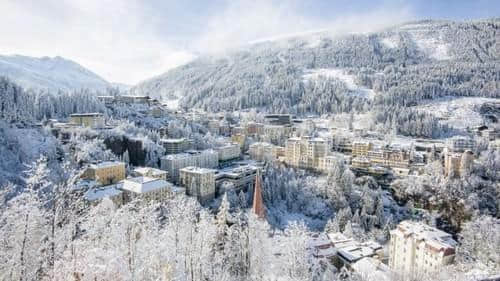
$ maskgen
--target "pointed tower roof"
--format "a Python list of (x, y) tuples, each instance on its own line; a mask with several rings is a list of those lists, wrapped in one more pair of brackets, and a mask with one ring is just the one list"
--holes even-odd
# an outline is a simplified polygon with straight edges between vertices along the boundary
[(262, 197), (262, 192), (261, 181), (260, 170), (257, 170), (257, 173), (255, 183), (253, 201), (253, 208), (252, 206), (253, 211), (258, 217), (262, 219), (265, 218), (265, 208)]

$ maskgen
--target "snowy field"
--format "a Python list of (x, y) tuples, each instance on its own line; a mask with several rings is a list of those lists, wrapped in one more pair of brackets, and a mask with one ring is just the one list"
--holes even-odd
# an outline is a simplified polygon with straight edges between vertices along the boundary
[(443, 119), (443, 123), (458, 129), (464, 129), (468, 127), (481, 125), (483, 121), (481, 115), (473, 109), (486, 102), (498, 102), (498, 99), (487, 98), (471, 97), (454, 98), (450, 97), (446, 97), (444, 98), (437, 99), (428, 102), (422, 105), (417, 106), (417, 108), (433, 113), (437, 117)]
[(436, 28), (428, 24), (412, 24), (408, 25), (403, 25), (400, 29), (409, 33), (416, 44), (420, 50), (426, 54), (431, 58), (438, 60), (448, 60), (452, 58), (449, 54), (449, 45), (445, 43), (441, 37), (442, 35), (431, 28)]
[(342, 69), (331, 68), (329, 69), (308, 69), (304, 70), (303, 78), (305, 82), (313, 80), (316, 80), (321, 77), (337, 79), (345, 83), (346, 86), (353, 94), (361, 96), (366, 98), (373, 99), (376, 93), (371, 89), (370, 89), (357, 85), (355, 81), (355, 75), (348, 74)]

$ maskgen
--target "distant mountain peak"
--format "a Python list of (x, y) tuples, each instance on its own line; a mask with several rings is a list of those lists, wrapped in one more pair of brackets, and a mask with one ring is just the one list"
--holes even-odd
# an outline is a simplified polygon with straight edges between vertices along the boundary
[(86, 89), (102, 91), (112, 85), (104, 79), (88, 69), (73, 61), (60, 56), (48, 57), (50, 56), (34, 57), (19, 55), (12, 55), (6, 56), (0, 55), (0, 76), (5, 76), (25, 88), (40, 89), (44, 89), (54, 91), (61, 90), (68, 91), (82, 89)]

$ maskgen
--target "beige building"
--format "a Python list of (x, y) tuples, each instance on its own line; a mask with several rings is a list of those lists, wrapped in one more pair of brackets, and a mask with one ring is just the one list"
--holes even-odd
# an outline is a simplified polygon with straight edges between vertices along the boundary
[(226, 161), (232, 160), (240, 157), (241, 151), (239, 144), (235, 143), (231, 143), (221, 147), (215, 148), (218, 153), (219, 161), (223, 162)]
[(272, 142), (274, 143), (278, 143), (282, 140), (289, 137), (292, 133), (293, 132), (293, 128), (288, 126), (278, 125), (265, 125), (263, 129), (264, 130), (263, 135)]
[(93, 164), (89, 166), (82, 176), (82, 178), (90, 179), (94, 180), (98, 182), (102, 185), (108, 185), (116, 183), (124, 179), (126, 175), (125, 162), (105, 161), (107, 162), (102, 162), (97, 164)]
[(338, 155), (329, 155), (327, 156), (321, 157), (319, 160), (319, 165), (318, 169), (324, 172), (327, 172), (332, 169), (339, 159), (339, 157), (342, 157), (342, 161), (344, 161), (343, 157)]
[(362, 169), (366, 170), (370, 168), (371, 167), (371, 163), (369, 159), (365, 157), (354, 157), (351, 162), (351, 166), (354, 168), (358, 169)]
[(445, 176), (449, 176), (453, 177), (458, 176), (465, 176), (469, 172), (472, 167), (474, 157), (472, 151), (468, 150), (462, 153), (451, 152), (446, 147), (444, 154), (444, 168)]
[(95, 128), (102, 128), (105, 126), (105, 122), (104, 117), (102, 113), (80, 113), (76, 114), (71, 114), (70, 117), (70, 121), (71, 123), (86, 127)]
[(204, 168), (200, 168), (191, 166), (180, 169), (180, 181), (181, 185), (185, 187), (188, 195), (197, 197), (200, 202), (204, 203), (214, 198), (215, 196), (215, 174), (216, 170)]
[(238, 134), (233, 134), (231, 137), (231, 141), (235, 143), (238, 143), (240, 147), (240, 149), (244, 149), (245, 147), (246, 140), (246, 136), (245, 134), (237, 133)]
[(352, 155), (353, 157), (364, 156), (368, 156), (368, 152), (372, 150), (373, 146), (374, 145), (370, 142), (364, 141), (356, 141), (352, 142)]
[(300, 138), (290, 138), (286, 141), (285, 150), (285, 161), (288, 165), (300, 168), (309, 169), (319, 169), (320, 165), (320, 159), (326, 156), (327, 152), (327, 142), (322, 138), (313, 138), (305, 136)]
[(245, 124), (244, 130), (247, 135), (252, 136), (262, 135), (264, 131), (264, 124), (260, 123), (253, 122), (249, 122)]
[(262, 162), (267, 161), (271, 161), (274, 159), (273, 156), (273, 150), (275, 146), (272, 144), (265, 142), (258, 142), (250, 144), (248, 151), (251, 159)]
[(389, 266), (395, 271), (402, 274), (411, 274), (415, 275), (422, 274), (428, 274), (439, 270), (440, 268), (453, 262), (455, 255), (455, 248), (456, 242), (453, 240), (451, 235), (435, 228), (426, 225), (420, 222), (404, 221), (398, 225), (398, 227), (390, 232), (390, 242), (389, 249), (390, 255), (389, 262)]
[(147, 177), (165, 180), (167, 180), (167, 176), (168, 174), (166, 171), (149, 167), (138, 167), (133, 170), (133, 173), (135, 177)]
[(389, 168), (408, 168), (410, 163), (410, 157), (409, 153), (403, 150), (398, 150), (382, 149), (380, 150), (369, 150), (366, 155), (372, 164)]
[(218, 153), (214, 150), (208, 149), (210, 150), (196, 151), (189, 151), (185, 153), (175, 154), (165, 156), (161, 158), (161, 169), (167, 171), (172, 182), (177, 183), (179, 182), (179, 170), (183, 168), (191, 166), (203, 168), (217, 168), (219, 163), (218, 162)]

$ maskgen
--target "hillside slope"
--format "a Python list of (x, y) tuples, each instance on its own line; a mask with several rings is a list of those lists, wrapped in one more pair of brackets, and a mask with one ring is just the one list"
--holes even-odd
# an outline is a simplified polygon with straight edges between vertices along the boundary
[(500, 44), (497, 40), (500, 32), (500, 19), (469, 22), (431, 21), (412, 22), (374, 33), (335, 35), (323, 32), (275, 41), (262, 41), (222, 56), (205, 56), (146, 81), (130, 89), (134, 94), (147, 94), (164, 100), (179, 99), (182, 107), (198, 107), (214, 111), (259, 108), (267, 111), (299, 113), (329, 113), (367, 110), (374, 105), (393, 106), (414, 106), (423, 100), (446, 96), (463, 96), (500, 97)]
[(59, 57), (43, 57), (39, 58), (15, 55), (11, 56), (0, 56), (0, 76), (7, 77), (24, 88), (41, 89), (47, 89), (52, 91), (63, 90), (63, 91), (84, 89), (95, 90), (104, 90), (111, 85), (101, 77), (75, 62)]

